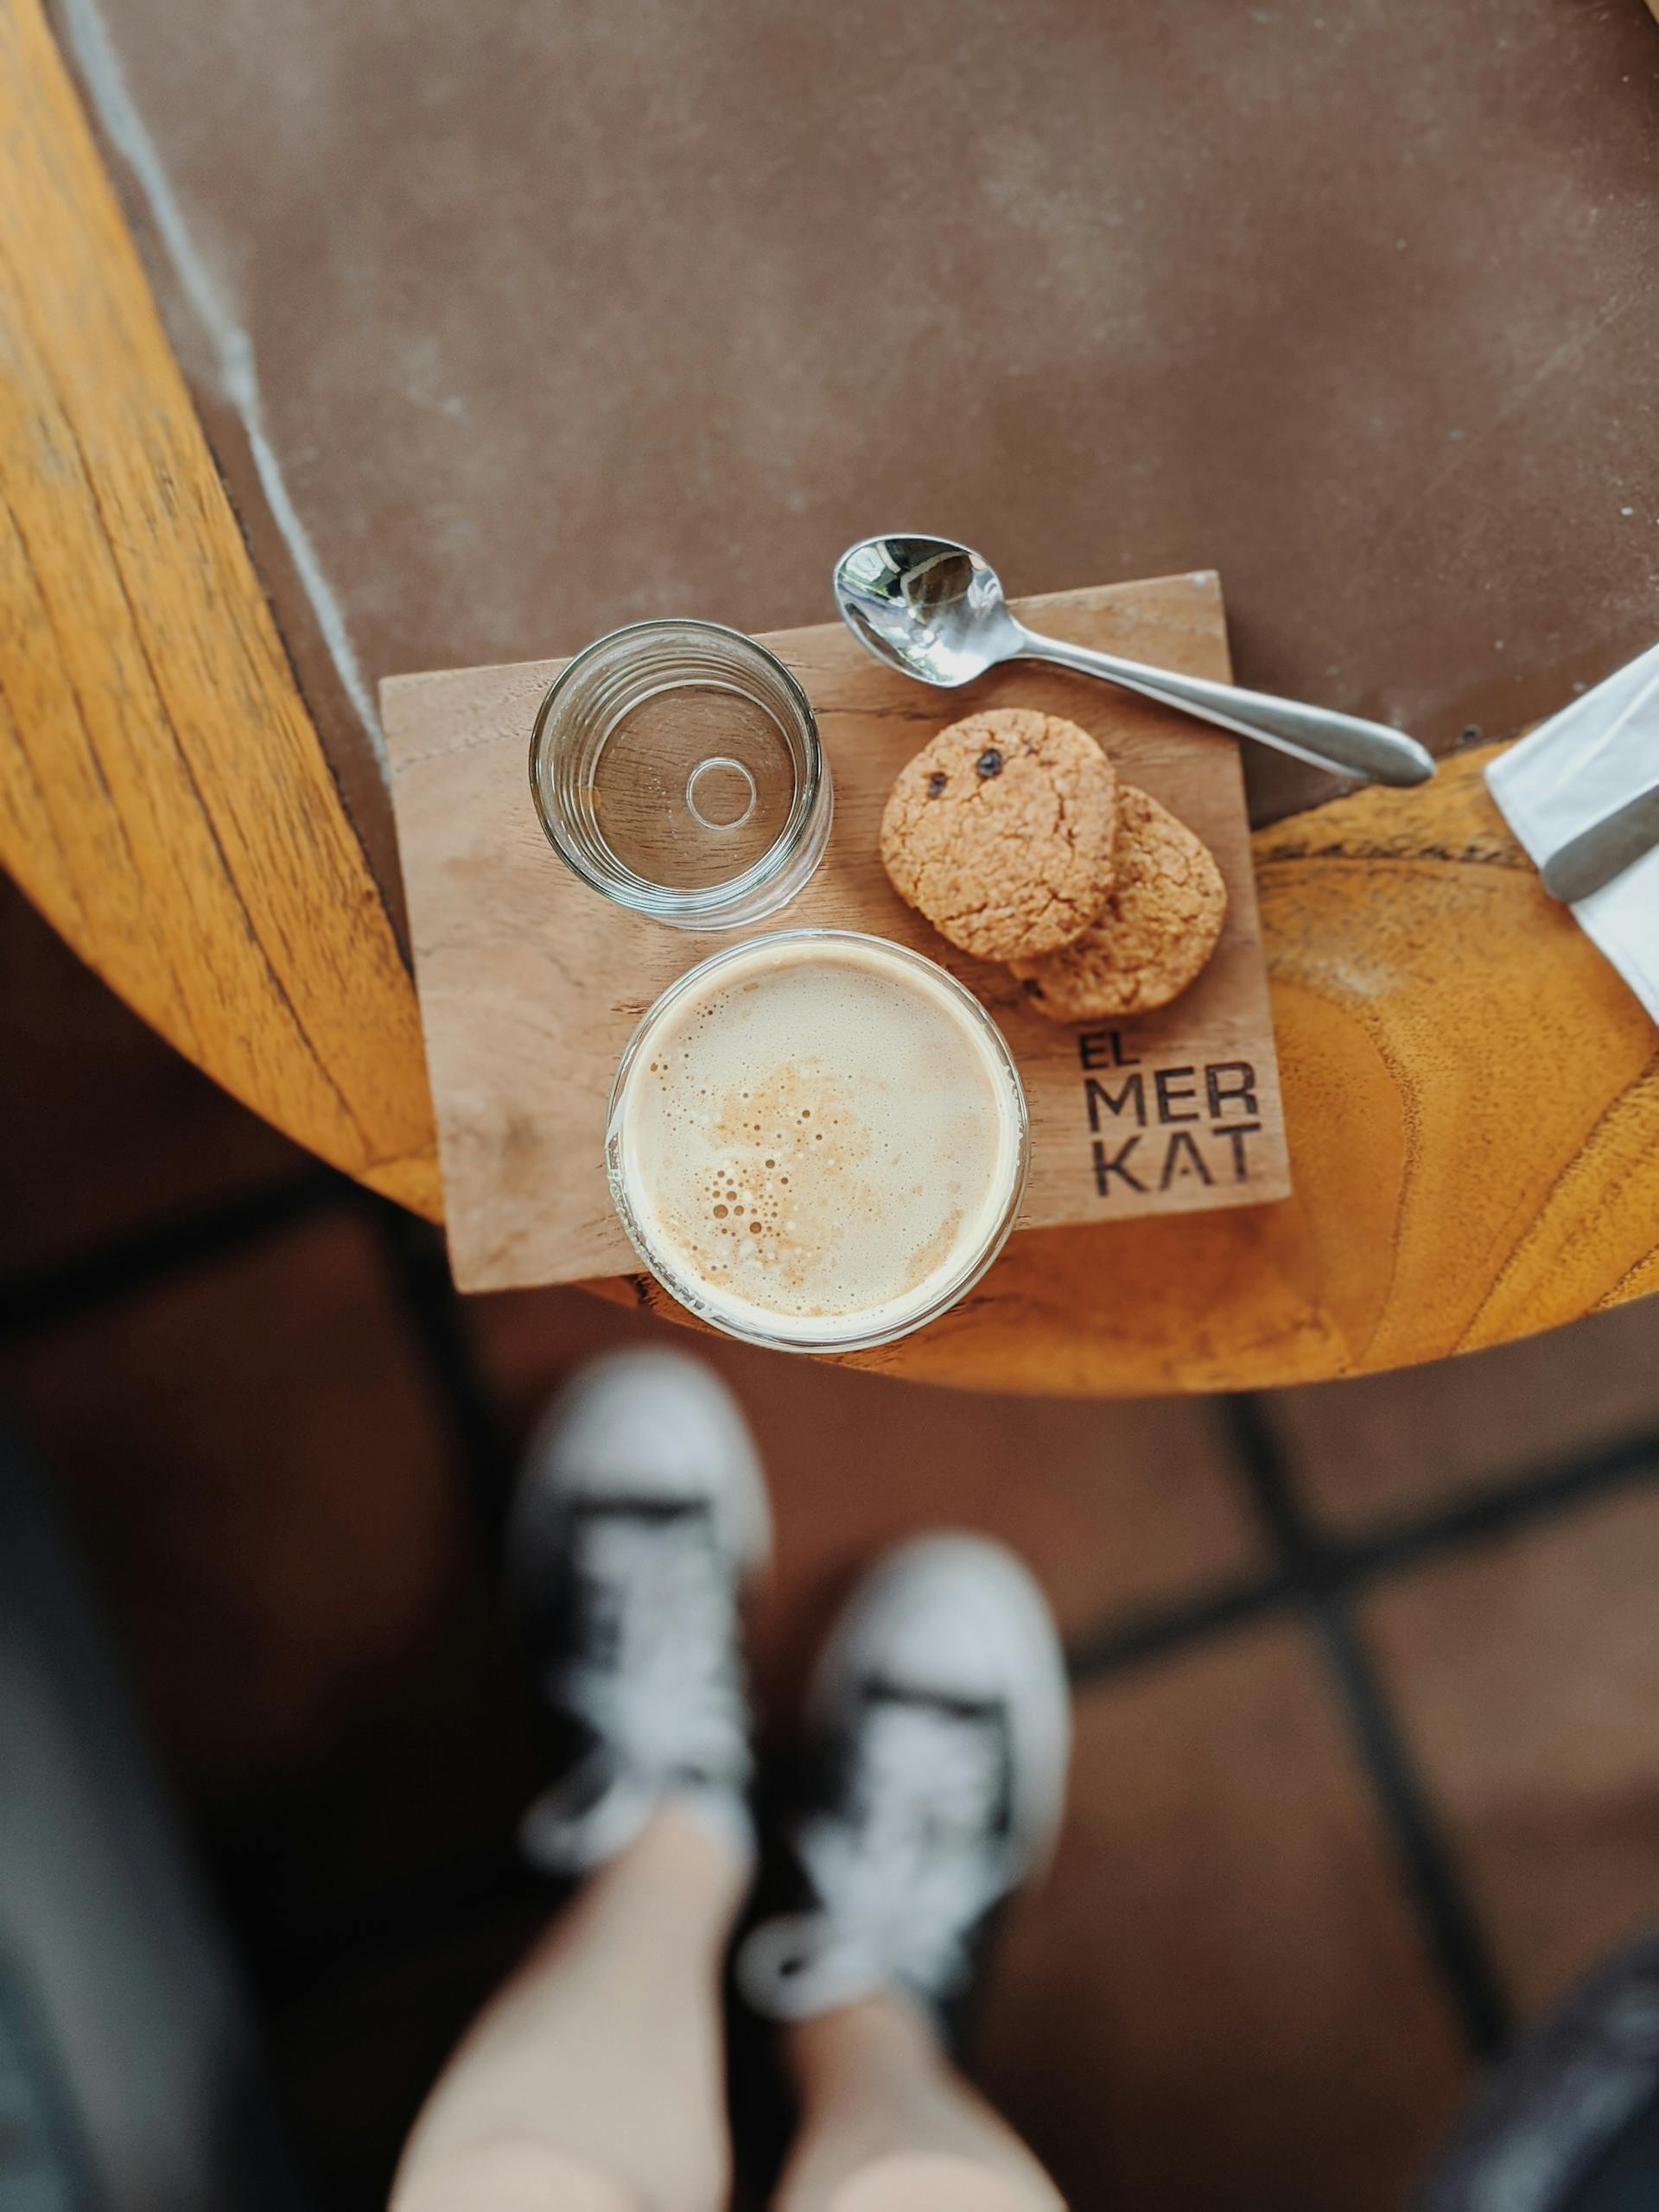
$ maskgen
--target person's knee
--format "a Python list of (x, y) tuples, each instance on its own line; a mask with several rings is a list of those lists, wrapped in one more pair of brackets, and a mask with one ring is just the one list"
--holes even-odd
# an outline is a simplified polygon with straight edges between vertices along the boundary
[(648, 2212), (632, 2193), (607, 2175), (532, 2138), (494, 2138), (445, 2155), (417, 2170), (394, 2187), (389, 2212)]

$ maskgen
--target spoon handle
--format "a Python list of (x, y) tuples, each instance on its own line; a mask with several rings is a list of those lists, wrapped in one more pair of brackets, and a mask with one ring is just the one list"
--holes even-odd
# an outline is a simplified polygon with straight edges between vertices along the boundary
[(1419, 742), (1386, 726), (1344, 714), (1145, 664), (1035, 632), (1020, 626), (1020, 654), (1101, 677), (1313, 764), (1375, 783), (1399, 785), (1418, 785), (1433, 775), (1434, 759)]

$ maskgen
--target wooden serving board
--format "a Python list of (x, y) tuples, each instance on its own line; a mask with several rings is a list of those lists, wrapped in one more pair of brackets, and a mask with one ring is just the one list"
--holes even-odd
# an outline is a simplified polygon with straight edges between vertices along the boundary
[[(641, 1013), (679, 972), (735, 936), (810, 925), (860, 928), (915, 946), (962, 977), (992, 1010), (1019, 1062), (1031, 1108), (1032, 1160), (1022, 1227), (1257, 1204), (1287, 1194), (1288, 1171), (1240, 764), (1231, 739), (1092, 680), (1026, 663), (954, 694), (937, 693), (878, 666), (837, 623), (766, 638), (811, 696), (835, 779), (835, 829), (818, 875), (785, 912), (749, 931), (704, 937), (670, 929), (614, 906), (572, 877), (545, 842), (531, 804), (525, 764), (532, 718), (556, 660), (390, 678), (380, 692), (441, 1155), (452, 1268), (461, 1289), (480, 1290), (577, 1280), (637, 1268), (610, 1202), (601, 1159), (607, 1099), (616, 1062)], [(1097, 736), (1125, 779), (1149, 790), (1208, 842), (1228, 883), (1229, 916), (1222, 941), (1200, 980), (1171, 1007), (1136, 1020), (1065, 1028), (1037, 1016), (1007, 970), (958, 954), (893, 893), (877, 857), (878, 823), (894, 774), (937, 729), (970, 709), (1027, 704), (1074, 719)], [(1019, 603), (1032, 623), (1072, 639), (1224, 681), (1230, 668), (1218, 580), (1207, 572), (1045, 596)]]

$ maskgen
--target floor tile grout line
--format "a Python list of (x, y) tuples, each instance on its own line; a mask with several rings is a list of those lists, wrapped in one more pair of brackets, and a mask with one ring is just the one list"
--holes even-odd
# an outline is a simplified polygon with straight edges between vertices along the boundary
[[(0, 1345), (73, 1323), (92, 1311), (141, 1292), (160, 1279), (283, 1230), (314, 1212), (356, 1206), (403, 1212), (332, 1169), (320, 1166), (251, 1189), (206, 1208), (152, 1224), (108, 1245), (0, 1279)], [(1443, 1513), (1402, 1517), (1356, 1537), (1321, 1533), (1320, 1544), (1334, 1573), (1348, 1586), (1384, 1577), (1433, 1554), (1554, 1515), (1625, 1482), (1659, 1474), (1659, 1434), (1643, 1433), (1599, 1451), (1486, 1484)], [(1103, 1668), (1140, 1661), (1143, 1641), (1160, 1649), (1185, 1639), (1178, 1623), (1185, 1611), (1198, 1617), (1191, 1634), (1201, 1634), (1212, 1608), (1220, 1607), (1219, 1630), (1232, 1624), (1232, 1603), (1212, 1592), (1185, 1606), (1153, 1614), (1148, 1624), (1084, 1636), (1079, 1652), (1079, 1672), (1085, 1679), (1096, 1671), (1094, 1646), (1103, 1647)], [(1271, 1575), (1257, 1586), (1237, 1586), (1240, 1618), (1287, 1599)], [(416, 1231), (430, 1235), (414, 1217), (406, 1217)]]
[[(1357, 1591), (1430, 1560), (1573, 1510), (1624, 1483), (1659, 1473), (1659, 1438), (1638, 1437), (1595, 1454), (1493, 1484), (1442, 1514), (1402, 1521), (1356, 1539), (1325, 1535), (1302, 1510), (1258, 1399), (1240, 1395), (1221, 1401), (1239, 1472), (1281, 1563), (1278, 1571), (1223, 1584), (1193, 1600), (1108, 1622), (1073, 1643), (1067, 1656), (1074, 1683), (1083, 1688), (1287, 1610), (1304, 1611), (1316, 1630), (1356, 1747), (1390, 1837), (1422, 1936), (1472, 2051), (1489, 2057), (1507, 2040), (1510, 2009), (1452, 1853), (1347, 1602)], [(425, 1224), (326, 1168), (302, 1173), (141, 1231), (104, 1249), (0, 1281), (0, 1344), (45, 1332), (175, 1273), (276, 1233), (328, 1206), (356, 1206), (366, 1215), (467, 1470), (473, 1503), (493, 1553), (499, 1551), (512, 1471), (505, 1431), (474, 1356), (439, 1241)]]
[[(1617, 1490), (1643, 1483), (1659, 1483), (1659, 1438), (1644, 1433), (1583, 1459), (1543, 1468), (1491, 1484), (1440, 1514), (1402, 1518), (1357, 1537), (1321, 1536), (1322, 1572), (1326, 1586), (1344, 1597), (1468, 1550), (1587, 1509)], [(1219, 1635), (1225, 1635), (1300, 1603), (1300, 1585), (1282, 1569), (1221, 1584), (1145, 1611), (1110, 1614), (1071, 1640), (1068, 1662), (1075, 1687), (1086, 1688)]]
[[(320, 1164), (175, 1217), (162, 1219), (107, 1245), (0, 1279), (0, 1344), (71, 1323), (86, 1313), (143, 1290), (157, 1277), (183, 1270), (285, 1229), (315, 1211), (359, 1206), (396, 1216), (430, 1238), (425, 1224)], [(1363, 1582), (1395, 1572), (1427, 1556), (1571, 1508), (1580, 1498), (1659, 1471), (1659, 1434), (1643, 1434), (1596, 1452), (1485, 1485), (1442, 1514), (1404, 1516), (1357, 1537), (1319, 1532), (1320, 1548), (1345, 1584)], [(1175, 1624), (1185, 1610), (1206, 1617), (1216, 1605), (1228, 1615), (1230, 1604), (1213, 1593), (1186, 1607), (1152, 1615), (1148, 1634), (1158, 1645), (1182, 1639)], [(1265, 1576), (1259, 1586), (1237, 1586), (1243, 1615), (1249, 1617), (1284, 1597), (1277, 1580)], [(1133, 1624), (1124, 1635), (1107, 1630), (1098, 1640), (1110, 1650), (1122, 1641), (1129, 1664), (1139, 1659), (1142, 1632)], [(1080, 1671), (1092, 1673), (1094, 1636), (1080, 1647)]]
[(1506, 1475), (1483, 1485), (1439, 1513), (1405, 1517), (1375, 1527), (1359, 1539), (1326, 1538), (1324, 1547), (1345, 1588), (1360, 1588), (1469, 1548), (1504, 1538), (1597, 1502), (1612, 1491), (1637, 1483), (1659, 1481), (1659, 1434), (1643, 1432), (1590, 1453)]
[(156, 1282), (289, 1229), (315, 1213), (353, 1203), (356, 1187), (333, 1169), (317, 1166), (250, 1186), (228, 1199), (221, 1194), (212, 1204), (156, 1221), (99, 1247), (0, 1278), (0, 1346), (45, 1333), (150, 1287)]
[(489, 1560), (499, 1565), (515, 1468), (505, 1424), (478, 1363), (440, 1235), (430, 1225), (392, 1203), (364, 1194), (362, 1201), (399, 1303), (416, 1337), (465, 1474), (469, 1500)]
[(1455, 1851), (1424, 1777), (1414, 1761), (1359, 1630), (1339, 1598), (1313, 1599), (1310, 1609), (1363, 1765), (1383, 1813), (1427, 1948), (1434, 1961), (1471, 2055), (1488, 2061), (1504, 2050), (1512, 2031), (1512, 2006), (1484, 1925), (1459, 1870)]
[(1257, 1516), (1271, 1539), (1319, 1641), (1338, 1699), (1389, 1836), (1426, 1948), (1471, 2054), (1488, 2059), (1503, 2048), (1510, 2031), (1510, 2005), (1478, 1914), (1459, 1872), (1454, 1851), (1351, 1613), (1339, 1564), (1304, 1513), (1259, 1400), (1241, 1394), (1222, 1401), (1236, 1465)]
[[(1106, 1623), (1074, 1643), (1067, 1657), (1074, 1684), (1083, 1688), (1281, 1611), (1301, 1609), (1313, 1618), (1373, 1789), (1376, 1793), (1428, 1944), (1473, 2050), (1486, 2055), (1505, 2037), (1508, 2007), (1445, 1840), (1345, 1602), (1357, 1590), (1433, 1558), (1573, 1510), (1621, 1484), (1659, 1473), (1659, 1438), (1638, 1437), (1595, 1454), (1491, 1486), (1441, 1515), (1403, 1521), (1357, 1539), (1325, 1535), (1302, 1513), (1256, 1398), (1241, 1395), (1220, 1401), (1233, 1432), (1236, 1460), (1281, 1564), (1278, 1572), (1223, 1585), (1190, 1601)], [(145, 1230), (92, 1255), (0, 1281), (0, 1344), (48, 1330), (157, 1280), (275, 1233), (327, 1206), (354, 1206), (366, 1215), (437, 1389), (443, 1416), (466, 1465), (473, 1503), (493, 1554), (499, 1552), (512, 1471), (502, 1425), (473, 1351), (439, 1240), (426, 1224), (326, 1168), (301, 1173)]]
[(1097, 1625), (1067, 1641), (1066, 1669), (1075, 1689), (1085, 1689), (1196, 1645), (1224, 1637), (1296, 1603), (1297, 1586), (1287, 1573), (1277, 1572), (1219, 1583), (1192, 1598), (1108, 1614)]

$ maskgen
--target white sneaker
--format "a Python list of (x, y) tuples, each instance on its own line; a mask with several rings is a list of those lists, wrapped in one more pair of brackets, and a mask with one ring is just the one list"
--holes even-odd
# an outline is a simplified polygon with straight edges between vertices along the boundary
[(683, 1801), (746, 1857), (753, 1851), (747, 1797), (753, 1768), (740, 1633), (742, 1586), (769, 1554), (769, 1517), (760, 1461), (734, 1399), (711, 1370), (677, 1352), (650, 1351), (611, 1354), (584, 1366), (553, 1402), (532, 1440), (508, 1533), (509, 1587), (535, 1663), (537, 1689), (553, 1716), (563, 1771), (524, 1817), (518, 1841), (531, 1861), (549, 1873), (575, 1874), (602, 1862), (633, 1840), (664, 1799)]
[(811, 1718), (824, 1743), (822, 1795), (793, 1827), (791, 1841), (811, 1900), (805, 1910), (760, 1924), (738, 1955), (738, 1985), (753, 2009), (776, 2018), (804, 2018), (897, 1986), (939, 2012), (962, 1993), (970, 1976), (976, 1940), (992, 1908), (1039, 1868), (1051, 1851), (1063, 1806), (1070, 1737), (1069, 1692), (1058, 1640), (1044, 1599), (1025, 1567), (1002, 1547), (964, 1535), (924, 1539), (893, 1554), (857, 1592), (819, 1664), (810, 1698)]

